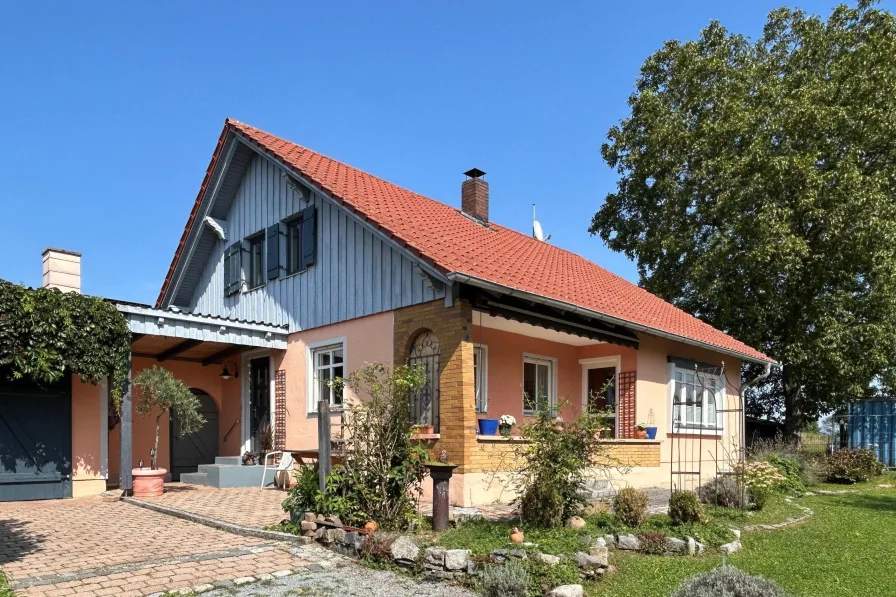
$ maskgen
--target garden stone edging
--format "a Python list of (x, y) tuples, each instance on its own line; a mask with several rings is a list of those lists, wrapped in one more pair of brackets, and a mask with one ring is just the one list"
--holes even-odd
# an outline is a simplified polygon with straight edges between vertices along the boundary
[(794, 524), (800, 523), (808, 519), (814, 515), (814, 511), (807, 507), (797, 503), (791, 498), (785, 498), (786, 503), (791, 503), (798, 508), (803, 511), (803, 515), (796, 517), (792, 517), (779, 523), (770, 524), (747, 525), (742, 527), (742, 531), (751, 532), (762, 530), (778, 530)]

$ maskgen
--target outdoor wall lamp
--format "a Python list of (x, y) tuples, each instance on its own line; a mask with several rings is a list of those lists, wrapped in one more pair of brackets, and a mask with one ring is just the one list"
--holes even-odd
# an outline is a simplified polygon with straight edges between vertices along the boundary
[[(225, 361), (220, 377), (225, 380), (231, 379), (231, 377), (235, 378), (239, 378), (238, 368), (235, 362), (231, 361)], [(232, 374), (228, 368), (228, 363), (231, 363), (235, 366)]]

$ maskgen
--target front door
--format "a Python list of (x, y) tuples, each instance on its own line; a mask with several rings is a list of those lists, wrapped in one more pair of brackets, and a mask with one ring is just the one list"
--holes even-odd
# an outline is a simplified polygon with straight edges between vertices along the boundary
[(250, 451), (256, 452), (273, 450), (273, 430), (271, 425), (270, 410), (270, 361), (268, 357), (249, 360), (249, 415)]
[(61, 383), (51, 386), (41, 386), (27, 381), (7, 382), (4, 375), (0, 373), (0, 454), (0, 501), (36, 500), (72, 497), (71, 375), (65, 375)]
[(173, 481), (179, 481), (182, 473), (197, 472), (199, 464), (213, 464), (218, 453), (218, 411), (217, 406), (213, 398), (201, 390), (194, 389), (190, 391), (198, 398), (200, 403), (199, 412), (205, 420), (203, 426), (192, 434), (181, 436), (178, 420), (172, 416), (170, 420), (171, 455), (171, 475)]

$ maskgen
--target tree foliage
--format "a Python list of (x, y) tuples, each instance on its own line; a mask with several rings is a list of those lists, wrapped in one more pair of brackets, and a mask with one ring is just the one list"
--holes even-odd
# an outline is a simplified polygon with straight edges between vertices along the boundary
[(621, 175), (616, 188), (595, 215), (589, 231), (637, 262), (643, 287), (779, 360), (784, 365), (750, 402), (754, 415), (785, 412), (789, 431), (841, 402), (893, 387), (896, 350), (896, 44), (896, 19), (869, 0), (861, 0), (856, 7), (837, 6), (827, 20), (785, 8), (771, 12), (761, 38), (753, 42), (713, 21), (694, 42), (671, 41), (645, 61), (629, 102), (632, 114), (610, 129), (602, 158)]
[(127, 321), (114, 305), (99, 298), (47, 288), (30, 288), (0, 280), (0, 374), (13, 379), (30, 379), (38, 383), (52, 384), (59, 381), (67, 370), (92, 383), (97, 383), (106, 376), (111, 376), (112, 397), (116, 407), (119, 405), (131, 347)]
[(155, 415), (155, 444), (150, 467), (156, 470), (159, 451), (160, 421), (163, 415), (170, 412), (171, 416), (178, 421), (181, 435), (188, 435), (198, 430), (205, 423), (205, 419), (198, 411), (200, 404), (199, 400), (182, 381), (174, 377), (172, 373), (163, 367), (156, 366), (140, 371), (134, 379), (135, 412), (140, 416), (146, 418)]

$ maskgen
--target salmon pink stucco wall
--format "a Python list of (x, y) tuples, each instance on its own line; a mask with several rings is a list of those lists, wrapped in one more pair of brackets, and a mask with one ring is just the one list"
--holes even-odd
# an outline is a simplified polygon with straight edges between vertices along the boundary
[(84, 382), (79, 376), (72, 376), (72, 490), (73, 498), (100, 493), (106, 489), (108, 441), (106, 436), (108, 430), (107, 385), (105, 381), (99, 384)]
[[(169, 360), (160, 363), (150, 358), (134, 357), (131, 374), (135, 376), (143, 369), (157, 365), (164, 367), (191, 389), (200, 389), (213, 398), (218, 408), (218, 455), (240, 455), (240, 437), (238, 428), (224, 443), (223, 437), (240, 416), (240, 380), (235, 378), (224, 380), (220, 377), (221, 367), (216, 365), (204, 367), (199, 363)], [(150, 465), (150, 451), (154, 444), (155, 436), (155, 414), (144, 419), (134, 412), (133, 417), (132, 435), (133, 439), (132, 449), (133, 459), (131, 466), (136, 467), (142, 458), (145, 467)], [(169, 418), (168, 413), (164, 413), (160, 421), (160, 431), (158, 467), (170, 469), (170, 447)], [(109, 465), (111, 480), (117, 481), (120, 474), (120, 425), (110, 432)]]
[[(392, 365), (394, 325), (392, 312), (385, 312), (344, 322), (295, 333), (289, 336), (287, 349), (278, 367), (286, 371), (286, 389), (288, 414), (286, 429), (286, 447), (290, 449), (304, 449), (317, 448), (317, 414), (309, 412), (307, 401), (309, 365), (309, 347), (319, 343), (344, 342), (345, 372), (346, 377), (366, 364), (377, 362)], [(346, 400), (358, 399), (349, 389), (346, 393)], [(337, 423), (338, 415), (333, 415), (332, 422)]]
[(524, 353), (556, 359), (557, 398), (570, 404), (561, 411), (561, 416), (569, 418), (581, 412), (583, 401), (583, 370), (579, 360), (603, 357), (619, 357), (621, 361), (621, 371), (632, 371), (637, 367), (637, 353), (634, 349), (606, 343), (583, 346), (576, 346), (502, 330), (474, 325), (473, 337), (474, 341), (487, 347), (487, 374), (488, 404), (486, 413), (481, 413), (478, 417), (497, 418), (504, 414), (511, 414), (519, 421), (523, 416), (523, 405), (522, 390)]

